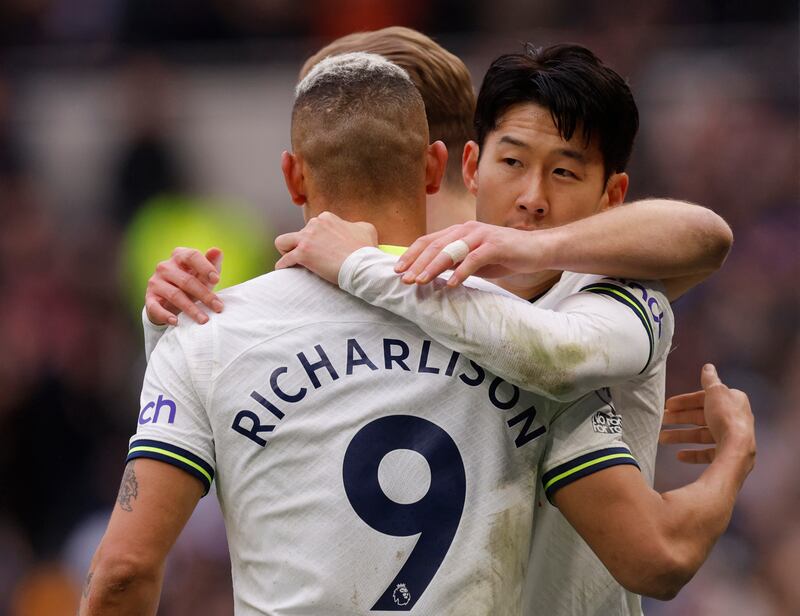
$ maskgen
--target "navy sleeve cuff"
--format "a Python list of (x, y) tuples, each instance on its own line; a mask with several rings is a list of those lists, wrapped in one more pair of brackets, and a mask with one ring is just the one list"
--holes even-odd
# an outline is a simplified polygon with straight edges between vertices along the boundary
[(623, 447), (601, 449), (585, 454), (558, 466), (543, 474), (542, 483), (548, 500), (552, 503), (552, 498), (557, 490), (581, 478), (612, 466), (627, 464), (640, 467), (628, 449)]
[(152, 440), (137, 440), (131, 443), (127, 457), (126, 462), (139, 458), (148, 458), (162, 461), (180, 468), (200, 480), (204, 488), (204, 495), (208, 493), (214, 476), (214, 470), (212, 466), (194, 453), (168, 443)]

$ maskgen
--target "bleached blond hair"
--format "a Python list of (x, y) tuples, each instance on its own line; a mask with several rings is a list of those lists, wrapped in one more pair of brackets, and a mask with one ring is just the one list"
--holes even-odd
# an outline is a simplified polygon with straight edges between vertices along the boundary
[(292, 147), (308, 163), (311, 183), (330, 199), (342, 199), (365, 202), (407, 198), (424, 186), (426, 147), (428, 143), (428, 130), (422, 98), (406, 72), (380, 55), (359, 52), (331, 56), (318, 63), (298, 85), (292, 118)]

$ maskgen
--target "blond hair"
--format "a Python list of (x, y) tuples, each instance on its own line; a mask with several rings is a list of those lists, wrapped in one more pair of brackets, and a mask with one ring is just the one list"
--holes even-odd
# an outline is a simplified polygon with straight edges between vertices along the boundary
[(313, 66), (328, 56), (358, 51), (380, 54), (406, 71), (423, 98), (431, 141), (442, 140), (448, 148), (448, 160), (445, 182), (447, 188), (457, 191), (464, 191), (461, 170), (461, 156), (465, 143), (473, 138), (473, 116), (475, 108), (475, 95), (469, 71), (460, 59), (420, 32), (404, 27), (390, 27), (375, 31), (355, 33), (339, 38), (317, 52), (306, 61), (300, 72), (300, 79), (306, 76)]
[(318, 64), (298, 85), (292, 118), (292, 147), (307, 162), (310, 172), (310, 180), (326, 198), (333, 200), (366, 203), (390, 200), (405, 201), (424, 185), (428, 131), (422, 99), (406, 72), (381, 56), (367, 53), (353, 53), (333, 56)]

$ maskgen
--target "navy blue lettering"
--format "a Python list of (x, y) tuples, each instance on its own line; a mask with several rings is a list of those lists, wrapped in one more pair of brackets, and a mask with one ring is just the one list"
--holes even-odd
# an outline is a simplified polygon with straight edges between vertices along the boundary
[[(408, 358), (410, 352), (407, 344), (401, 340), (393, 339), (383, 339), (384, 353), (384, 357), (385, 367), (387, 370), (392, 369), (391, 365), (393, 362), (398, 364), (404, 371), (411, 371), (404, 361), (404, 360)], [(401, 348), (401, 352), (397, 355), (393, 355), (391, 349), (393, 346)]]
[(531, 432), (528, 432), (536, 416), (536, 411), (534, 405), (507, 421), (509, 428), (523, 421), (524, 423), (520, 432), (515, 439), (515, 446), (519, 448), (529, 442), (537, 438), (546, 432), (546, 428), (541, 426)]
[(453, 352), (445, 372), (446, 377), (452, 376), (458, 360), (461, 354), (457, 352)]
[(326, 368), (332, 379), (337, 380), (339, 376), (333, 367), (328, 357), (320, 345), (315, 345), (315, 348), (321, 360), (311, 365), (303, 352), (298, 353), (297, 357), (308, 375), (315, 389), (322, 385), (316, 375), (317, 371), (322, 368)]
[(288, 394), (281, 389), (278, 384), (278, 377), (288, 371), (288, 367), (282, 366), (275, 369), (270, 376), (270, 385), (274, 394), (282, 400), (289, 403), (295, 403), (300, 401), (306, 396), (307, 390), (304, 386), (295, 394)]
[(459, 375), (460, 380), (466, 384), (472, 386), (478, 386), (484, 381), (485, 377), (485, 372), (482, 367), (481, 367), (471, 360), (468, 361), (476, 372), (476, 377), (468, 377), (465, 372)]
[(281, 411), (270, 402), (254, 390), (250, 393), (251, 398), (260, 404), (277, 418), (282, 420), (285, 414)]
[(418, 370), (419, 373), (426, 373), (437, 374), (440, 372), (439, 368), (428, 366), (427, 364), (431, 343), (432, 342), (428, 340), (424, 340), (423, 342)]
[(520, 394), (519, 388), (511, 384), (512, 390), (512, 394), (510, 399), (504, 403), (500, 401), (497, 396), (497, 391), (500, 385), (507, 383), (501, 378), (497, 376), (490, 385), (488, 395), (492, 404), (499, 409), (504, 410), (508, 410), (514, 407), (519, 400)]
[[(259, 420), (258, 416), (254, 412), (247, 410), (240, 410), (237, 414), (232, 423), (232, 429), (251, 440), (255, 443), (262, 447), (266, 447), (267, 441), (257, 435), (263, 432), (272, 432), (276, 426), (270, 425), (262, 425)], [(249, 419), (252, 423), (252, 427), (248, 429), (242, 426), (242, 420)]]
[[(366, 365), (373, 371), (378, 369), (376, 365), (371, 361), (355, 339), (349, 338), (347, 341), (347, 356), (346, 375), (352, 375), (354, 366), (362, 365)], [(358, 359), (354, 358), (356, 353), (358, 354)]]

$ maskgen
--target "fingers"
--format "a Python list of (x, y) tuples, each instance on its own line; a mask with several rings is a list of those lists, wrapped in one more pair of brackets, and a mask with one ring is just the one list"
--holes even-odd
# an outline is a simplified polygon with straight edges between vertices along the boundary
[(276, 262), (275, 267), (276, 270), (288, 268), (296, 266), (298, 263), (298, 256), (297, 251), (292, 250), (282, 255), (283, 256)]
[[(395, 272), (400, 273), (405, 272), (411, 264), (415, 263), (424, 250), (434, 241), (444, 234), (448, 233), (449, 229), (444, 230), (422, 236), (415, 241), (411, 245), (399, 259), (395, 265)], [(417, 278), (415, 273), (414, 278)]]
[(705, 413), (703, 408), (690, 409), (675, 411), (666, 410), (662, 420), (662, 425), (688, 425), (705, 426), (706, 422)]
[(463, 240), (470, 252), (482, 243), (479, 231), (470, 234), (466, 225), (459, 225), (443, 232), (430, 242), (404, 274), (402, 280), (409, 284), (413, 283), (426, 284), (445, 271), (453, 268), (455, 264), (452, 256), (442, 250), (448, 245), (458, 240)]
[(724, 386), (719, 377), (716, 369), (714, 365), (709, 363), (704, 365), (701, 374), (701, 384), (706, 391), (716, 386)]
[(664, 445), (669, 444), (684, 444), (688, 443), (697, 444), (716, 444), (713, 436), (707, 427), (700, 427), (696, 428), (662, 430), (659, 435), (659, 443)]
[(145, 304), (147, 316), (150, 322), (156, 325), (177, 325), (177, 317), (163, 306), (159, 302), (153, 295), (146, 298)]
[[(187, 313), (192, 319), (201, 324), (208, 322), (208, 317), (194, 302), (189, 296), (176, 286), (163, 279), (154, 277), (148, 282), (148, 292), (146, 298), (146, 306), (154, 298), (159, 304), (162, 300), (170, 303), (179, 310)], [(200, 284), (195, 278), (184, 272), (185, 275), (190, 277), (195, 283)], [(206, 292), (211, 293), (204, 286), (203, 288)]]
[(705, 449), (683, 450), (677, 452), (676, 456), (679, 461), (690, 464), (711, 464), (715, 458), (716, 448), (707, 448)]
[[(159, 279), (175, 287), (183, 295), (182, 299), (184, 304), (188, 301), (193, 304), (194, 300), (198, 300), (216, 312), (221, 312), (223, 308), (222, 300), (211, 290), (207, 284), (203, 284), (198, 278), (201, 274), (194, 275), (173, 265), (168, 261), (160, 263), (156, 270), (156, 275), (150, 280)], [(182, 305), (173, 300), (174, 290), (169, 290), (170, 295), (165, 295), (148, 284), (148, 291), (154, 291), (158, 296), (171, 302), (177, 307), (183, 309)], [(215, 273), (218, 281), (218, 274)], [(163, 290), (163, 286), (158, 287)]]
[(219, 282), (219, 273), (214, 263), (205, 256), (195, 249), (179, 247), (174, 250), (172, 254), (172, 258), (178, 266), (185, 271), (194, 273), (199, 281), (213, 285)]
[(298, 244), (300, 236), (300, 232), (293, 232), (280, 235), (276, 238), (274, 243), (276, 248), (282, 256), (294, 249)]
[[(438, 257), (446, 257), (450, 266), (452, 266), (452, 260), (446, 255), (441, 254), (442, 248), (452, 241), (458, 238), (448, 230), (447, 230), (418, 239), (406, 253), (400, 258), (405, 262), (410, 263), (407, 268), (402, 278), (403, 282), (410, 284), (417, 282), (423, 271)], [(417, 251), (415, 247), (420, 243), (424, 243), (419, 252), (415, 257), (414, 254)], [(434, 267), (440, 266), (442, 259)], [(415, 248), (414, 253), (411, 249)]]
[(667, 399), (665, 407), (668, 411), (701, 408), (704, 406), (705, 398), (705, 391), (697, 391), (694, 392), (671, 397)]
[(221, 274), (222, 265), (223, 257), (223, 251), (216, 247), (212, 247), (207, 250), (205, 254), (206, 259), (214, 266), (218, 274)]
[(473, 275), (484, 266), (490, 264), (493, 251), (492, 247), (486, 244), (479, 246), (468, 254), (458, 267), (454, 271), (452, 276), (448, 279), (447, 286), (452, 288), (461, 284), (468, 278)]

